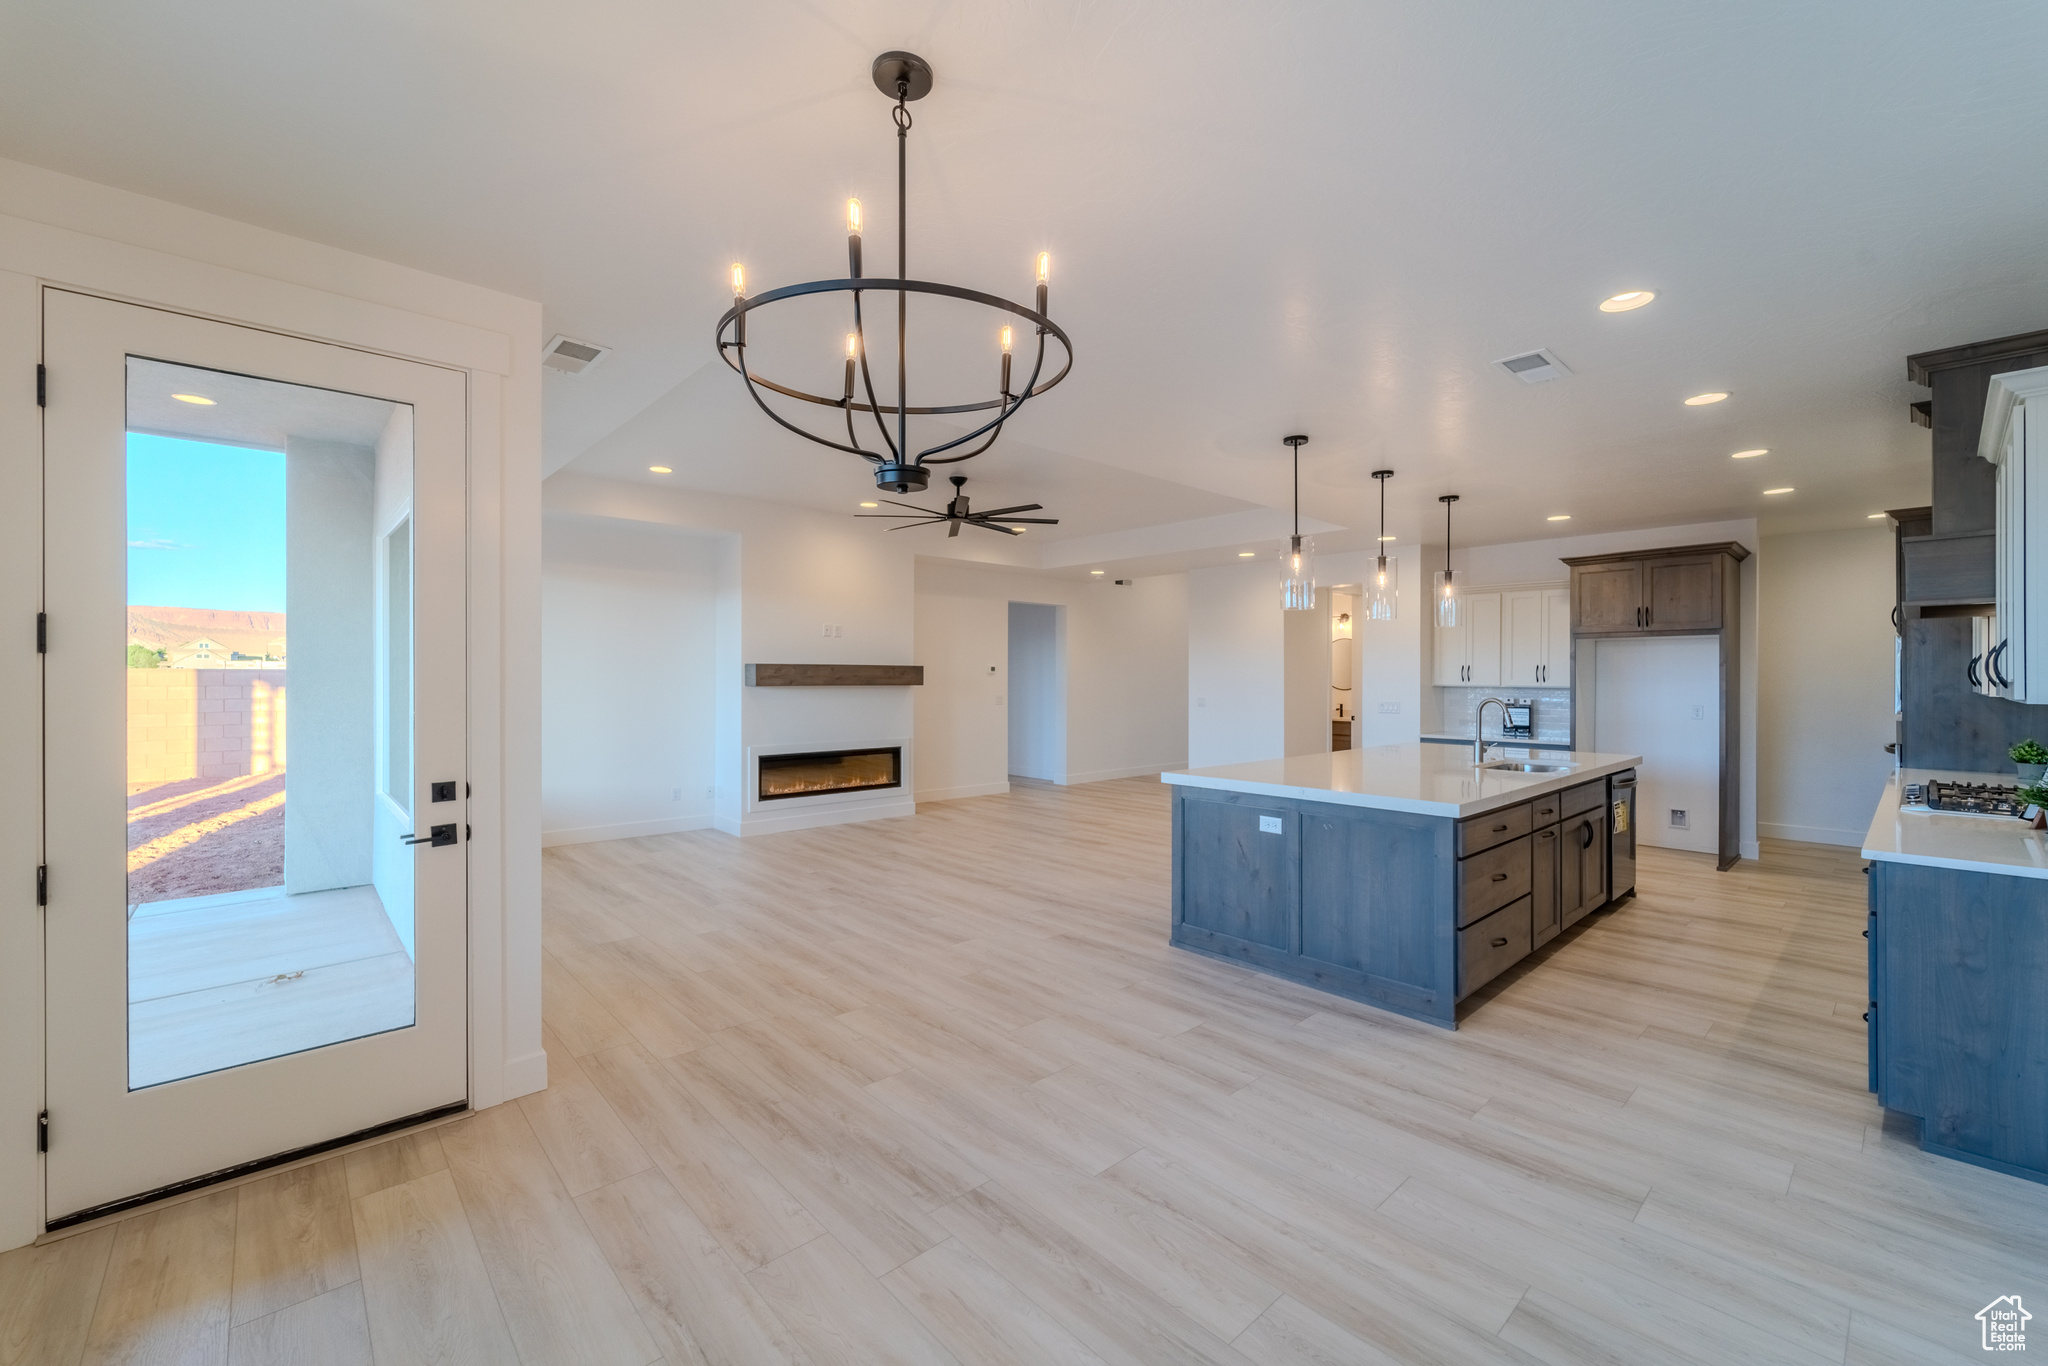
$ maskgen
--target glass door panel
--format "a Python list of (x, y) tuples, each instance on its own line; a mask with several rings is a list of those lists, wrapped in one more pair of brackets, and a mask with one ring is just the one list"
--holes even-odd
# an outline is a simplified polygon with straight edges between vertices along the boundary
[(410, 408), (392, 401), (131, 356), (126, 361), (128, 1082), (132, 1090), (411, 1025), (416, 1015), (410, 854), (379, 848), (378, 827), (408, 827), (411, 783)]

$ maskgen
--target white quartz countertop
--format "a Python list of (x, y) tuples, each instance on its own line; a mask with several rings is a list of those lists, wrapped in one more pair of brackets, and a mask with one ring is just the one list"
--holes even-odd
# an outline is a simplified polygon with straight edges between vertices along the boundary
[(1571, 751), (1543, 751), (1536, 761), (1571, 765), (1569, 772), (1533, 774), (1474, 768), (1469, 750), (1430, 742), (1374, 747), (1161, 774), (1164, 783), (1439, 816), (1463, 817), (1481, 814), (1637, 766), (1641, 756)]
[(1992, 774), (1906, 769), (1886, 785), (1860, 853), (1868, 859), (2007, 875), (2048, 879), (2048, 832), (2035, 831), (2017, 819), (1907, 811), (1901, 809), (1901, 786), (1933, 779), (2011, 785), (2016, 780), (2010, 771)]

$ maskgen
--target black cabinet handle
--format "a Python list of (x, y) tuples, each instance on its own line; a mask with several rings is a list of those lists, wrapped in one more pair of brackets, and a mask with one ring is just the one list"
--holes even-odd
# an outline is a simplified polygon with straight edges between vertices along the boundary
[(1581, 826), (1582, 835), (1581, 848), (1589, 848), (1595, 839), (1594, 826), (1588, 822)]
[(1490, 941), (1490, 946), (1494, 948), (1506, 947), (1509, 941), (1507, 937), (1499, 937)]
[(1501, 833), (1506, 831), (1510, 828), (1507, 824), (1501, 824), (1492, 828), (1492, 833)]
[(1545, 840), (1555, 838), (1556, 834), (1555, 830), (1547, 830), (1539, 833), (1538, 838)]
[(1543, 808), (1538, 811), (1537, 815), (1546, 815), (1554, 813), (1555, 808)]
[(1863, 1022), (1869, 1023), (1871, 1012), (1867, 1010), (1862, 1015)]
[(1491, 880), (1495, 882), (1506, 881), (1510, 875), (1505, 873), (1495, 873)]
[(1646, 606), (1644, 610), (1645, 624), (1646, 627), (1653, 626), (1654, 622), (1654, 608)]
[(1862, 932), (1862, 936), (1868, 939), (1869, 937), (1869, 931), (1870, 930), (1866, 929)]
[(1965, 671), (1970, 685), (1973, 690), (1982, 687), (1978, 674), (1978, 665), (1980, 656), (1973, 655), (1969, 660)]
[(1986, 673), (1991, 677), (1994, 684), (2000, 687), (2010, 688), (2013, 684), (2009, 677), (2004, 675), (2000, 658), (2009, 646), (2009, 640), (2002, 640), (1992, 651), (1986, 662)]

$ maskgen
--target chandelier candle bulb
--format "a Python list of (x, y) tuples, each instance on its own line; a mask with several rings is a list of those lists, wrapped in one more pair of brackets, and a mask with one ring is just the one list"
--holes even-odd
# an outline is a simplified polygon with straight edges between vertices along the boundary
[(1036, 310), (1042, 314), (1046, 313), (1049, 277), (1049, 253), (1040, 252), (1036, 262)]
[(850, 407), (855, 393), (856, 370), (858, 351), (858, 334), (849, 332), (846, 337), (845, 348), (843, 402)]
[(849, 257), (849, 277), (857, 279), (862, 277), (861, 205), (857, 198), (850, 198), (847, 202), (848, 243)]

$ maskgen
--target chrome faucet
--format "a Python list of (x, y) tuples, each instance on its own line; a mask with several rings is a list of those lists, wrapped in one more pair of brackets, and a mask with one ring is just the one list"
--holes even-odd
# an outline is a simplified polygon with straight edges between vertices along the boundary
[(1473, 761), (1475, 768), (1486, 763), (1486, 744), (1483, 738), (1483, 720), (1485, 707), (1490, 704), (1501, 706), (1504, 730), (1507, 723), (1507, 704), (1505, 700), (1495, 697), (1487, 697), (1480, 701), (1475, 712), (1475, 733), (1473, 751)]

